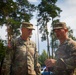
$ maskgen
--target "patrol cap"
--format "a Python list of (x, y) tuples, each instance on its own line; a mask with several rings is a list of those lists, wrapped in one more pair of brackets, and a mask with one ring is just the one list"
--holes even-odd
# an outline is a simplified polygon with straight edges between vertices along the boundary
[(54, 23), (53, 30), (55, 29), (59, 29), (63, 28), (67, 29), (66, 23), (64, 22), (59, 22), (55, 24)]
[(22, 22), (22, 27), (24, 27), (29, 29), (36, 30), (33, 28), (33, 24), (32, 24), (28, 22)]

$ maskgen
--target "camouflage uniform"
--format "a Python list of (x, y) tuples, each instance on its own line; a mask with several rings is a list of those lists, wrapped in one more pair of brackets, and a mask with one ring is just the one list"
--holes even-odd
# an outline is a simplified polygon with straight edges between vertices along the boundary
[(57, 75), (76, 75), (76, 69), (75, 71), (76, 65), (76, 42), (69, 38), (70, 39), (68, 39), (62, 44), (61, 44), (56, 52), (56, 57), (57, 61), (55, 67), (54, 66), (54, 70), (56, 74)]
[[(40, 75), (40, 65), (38, 65), (38, 55), (36, 47), (36, 44), (32, 41), (30, 41), (30, 39), (27, 38), (30, 38), (32, 30), (34, 30), (33, 26), (34, 25), (28, 22), (22, 22), (21, 30), (22, 34), (19, 38), (15, 39), (13, 39), (13, 37), (11, 42), (9, 42), (8, 47), (12, 49), (6, 52), (9, 54), (6, 54), (6, 55), (3, 66), (2, 70), (4, 74), (2, 75)], [(24, 40), (23, 39), (27, 39), (29, 40), (26, 41)], [(21, 38), (22, 36), (23, 38), (22, 40), (22, 38)], [(23, 36), (24, 36), (25, 36), (24, 38)]]
[(38, 69), (40, 69), (40, 65), (38, 66), (37, 66), (38, 62), (37, 58), (38, 60), (38, 55), (35, 43), (32, 41), (24, 41), (21, 37), (17, 39), (13, 42), (12, 41), (12, 46), (13, 50), (12, 48), (11, 52), (10, 56), (11, 54), (11, 59), (10, 64), (7, 65), (10, 65), (11, 63), (11, 66), (8, 66), (8, 73), (7, 71), (8, 74), (5, 73), (5, 75), (40, 75), (40, 71), (38, 72), (36, 72), (36, 67), (38, 67)]

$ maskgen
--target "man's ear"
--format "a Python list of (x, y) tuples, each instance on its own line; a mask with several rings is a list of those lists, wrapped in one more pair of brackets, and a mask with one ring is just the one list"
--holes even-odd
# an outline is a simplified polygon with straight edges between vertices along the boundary
[(68, 29), (65, 29), (66, 32), (68, 32)]

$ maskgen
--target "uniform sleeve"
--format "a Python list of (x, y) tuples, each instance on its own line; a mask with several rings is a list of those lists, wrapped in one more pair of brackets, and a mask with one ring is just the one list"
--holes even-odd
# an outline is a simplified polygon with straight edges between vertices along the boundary
[(63, 70), (74, 69), (76, 68), (76, 43), (74, 42), (72, 42), (68, 44), (66, 48), (66, 52), (68, 56), (67, 58), (61, 58), (57, 60), (55, 67), (55, 69), (59, 69)]
[(35, 47), (35, 60), (34, 58), (35, 67), (36, 75), (41, 75), (41, 66), (38, 61), (38, 51), (36, 47), (36, 44)]
[(3, 64), (2, 68), (4, 71), (3, 70), (4, 73), (3, 74), (9, 75), (10, 73), (11, 64), (13, 55), (14, 50), (13, 49), (13, 41), (10, 42), (11, 48), (8, 47), (6, 51), (6, 53)]
[(32, 57), (29, 51), (27, 51), (27, 66), (28, 70), (26, 71), (28, 71), (28, 75), (36, 75), (35, 71), (34, 70), (33, 58)]
[(67, 50), (68, 48), (67, 54), (69, 54), (69, 57), (65, 59), (64, 58), (65, 65), (66, 63), (66, 68), (69, 69), (71, 69), (76, 68), (76, 43), (74, 42), (67, 46), (68, 47)]
[(12, 49), (10, 49), (8, 48), (6, 52), (6, 53), (3, 64), (2, 68), (3, 72), (3, 74), (9, 75), (10, 74), (10, 70), (11, 64), (10, 66), (11, 62), (12, 54)]

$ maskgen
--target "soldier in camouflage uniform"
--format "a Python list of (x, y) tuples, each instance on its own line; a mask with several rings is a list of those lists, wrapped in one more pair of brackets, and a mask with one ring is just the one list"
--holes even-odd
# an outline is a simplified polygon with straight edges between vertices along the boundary
[(11, 53), (11, 61), (9, 62), (12, 62), (8, 64), (12, 64), (11, 65), (9, 70), (11, 71), (7, 74), (4, 75), (41, 75), (40, 72), (40, 65), (37, 64), (39, 64), (38, 61), (38, 53), (36, 48), (36, 44), (32, 41), (30, 39), (32, 32), (33, 29), (34, 31), (33, 25), (27, 22), (23, 22), (22, 25), (21, 29), (22, 33), (22, 35), (18, 38), (13, 40), (9, 46), (10, 47), (12, 52)]
[(67, 32), (68, 32), (68, 28), (66, 27), (66, 23), (64, 22), (60, 22), (56, 24), (55, 23), (53, 30), (56, 34), (56, 35), (60, 42), (60, 44), (58, 48), (55, 53), (56, 60), (54, 59), (47, 59), (45, 62), (45, 63), (47, 67), (48, 69), (48, 67), (52, 67), (53, 69), (54, 74), (57, 75), (76, 75), (76, 41), (75, 41), (68, 37)]

